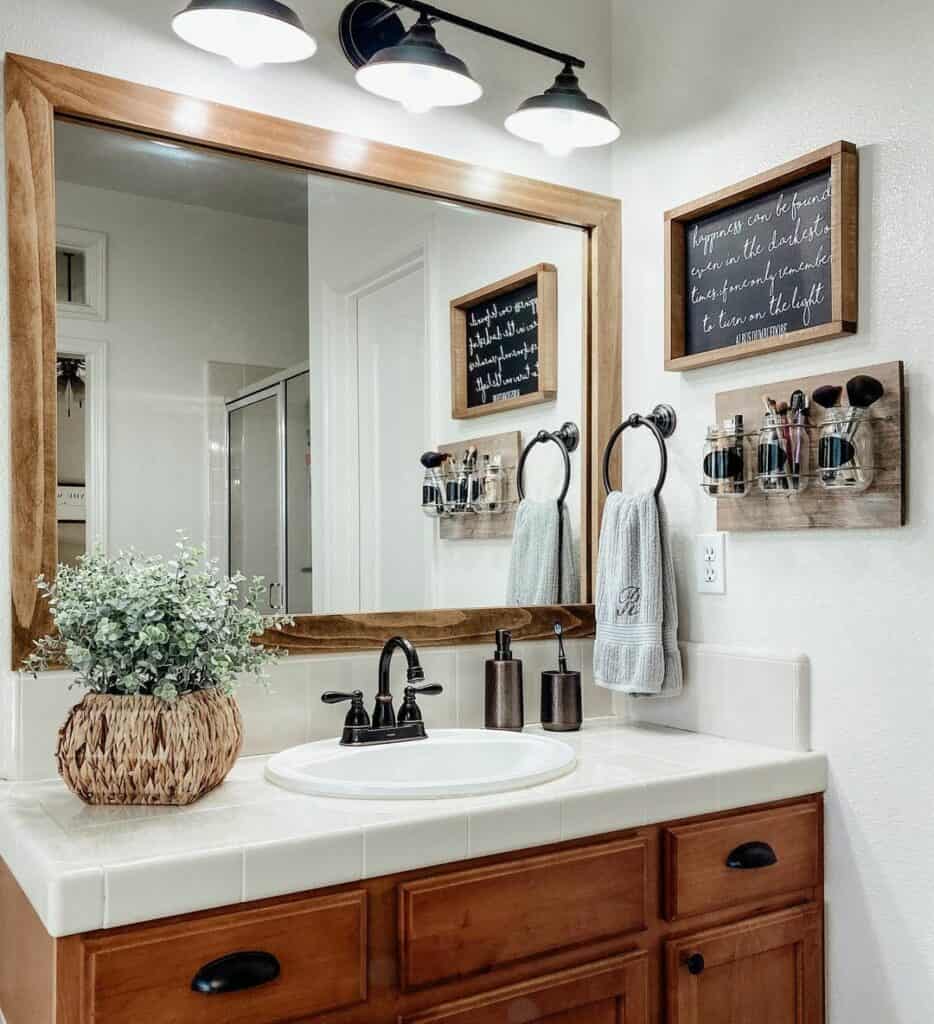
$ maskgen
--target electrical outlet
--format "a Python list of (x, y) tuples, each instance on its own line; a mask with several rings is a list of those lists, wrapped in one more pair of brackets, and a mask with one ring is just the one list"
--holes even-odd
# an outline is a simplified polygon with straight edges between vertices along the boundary
[(699, 593), (724, 594), (726, 590), (725, 567), (725, 533), (719, 532), (714, 534), (698, 535), (696, 542), (697, 588)]

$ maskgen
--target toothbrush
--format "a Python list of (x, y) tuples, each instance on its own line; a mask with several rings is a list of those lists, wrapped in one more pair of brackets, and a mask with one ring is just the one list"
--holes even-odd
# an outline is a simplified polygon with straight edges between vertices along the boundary
[(559, 651), (559, 671), (562, 673), (568, 673), (567, 659), (563, 641), (563, 628), (560, 622), (556, 622), (553, 627), (554, 633), (558, 639)]

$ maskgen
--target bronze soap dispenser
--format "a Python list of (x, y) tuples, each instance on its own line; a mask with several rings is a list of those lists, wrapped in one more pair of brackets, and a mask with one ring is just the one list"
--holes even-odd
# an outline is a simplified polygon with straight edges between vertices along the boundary
[(512, 636), (508, 630), (498, 629), (496, 633), (496, 650), (493, 658), (486, 661), (485, 684), (485, 728), (490, 729), (522, 731), (524, 724), (523, 677), (522, 661), (512, 657), (511, 644)]

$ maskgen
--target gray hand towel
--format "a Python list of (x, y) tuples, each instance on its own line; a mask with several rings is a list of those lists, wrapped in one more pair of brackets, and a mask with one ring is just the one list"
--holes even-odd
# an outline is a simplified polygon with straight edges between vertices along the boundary
[(674, 571), (663, 515), (653, 493), (630, 496), (614, 491), (608, 497), (604, 508), (598, 559), (596, 605), (596, 638), (594, 652), (594, 677), (598, 685), (620, 692), (645, 696), (673, 696), (682, 686), (680, 654), (677, 645), (677, 606)]
[[(520, 502), (516, 514), (513, 543), (507, 585), (506, 604), (510, 606), (528, 606), (579, 603), (580, 589), (575, 542), (571, 530), (570, 518), (566, 504), (559, 507), (556, 501), (541, 502), (526, 499)], [(561, 582), (559, 594), (559, 524), (561, 525), (560, 548)]]

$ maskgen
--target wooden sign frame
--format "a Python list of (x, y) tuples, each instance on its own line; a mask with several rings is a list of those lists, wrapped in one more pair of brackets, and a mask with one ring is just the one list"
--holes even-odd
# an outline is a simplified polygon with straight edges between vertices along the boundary
[[(665, 293), (666, 315), (665, 370), (684, 371), (839, 337), (857, 331), (858, 309), (858, 153), (853, 143), (839, 141), (665, 213)], [(777, 336), (690, 355), (686, 351), (685, 308), (686, 300), (686, 224), (706, 215), (737, 205), (828, 169), (831, 177), (831, 321)]]
[[(451, 363), (452, 419), (468, 419), (555, 400), (557, 393), (557, 268), (551, 264), (541, 263), (453, 300), (450, 304), (451, 326)], [(539, 360), (538, 377), (539, 387), (535, 392), (475, 407), (468, 406), (467, 393), (467, 309), (532, 283), (537, 283), (538, 305), (538, 333), (537, 340)]]

